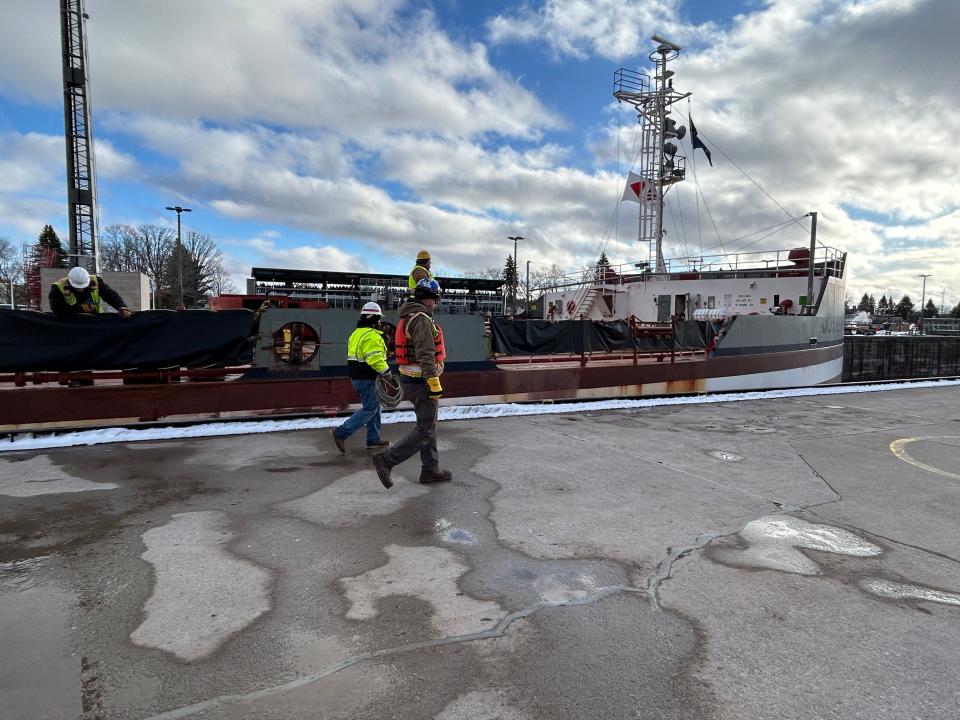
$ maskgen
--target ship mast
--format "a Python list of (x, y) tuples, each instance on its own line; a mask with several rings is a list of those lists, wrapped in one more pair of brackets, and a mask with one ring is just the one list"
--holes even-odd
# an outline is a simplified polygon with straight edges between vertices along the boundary
[(670, 139), (683, 139), (687, 129), (671, 117), (673, 104), (691, 95), (674, 91), (672, 77), (675, 73), (667, 68), (668, 64), (679, 56), (681, 47), (655, 34), (652, 39), (659, 45), (649, 56), (655, 67), (652, 89), (649, 76), (622, 68), (616, 72), (614, 82), (614, 97), (636, 108), (641, 129), (642, 139), (638, 162), (638, 173), (645, 183), (641, 198), (638, 232), (638, 242), (648, 244), (650, 267), (660, 274), (667, 271), (663, 256), (663, 215), (665, 194), (672, 185), (683, 180), (685, 176), (685, 157), (677, 154), (678, 147)]

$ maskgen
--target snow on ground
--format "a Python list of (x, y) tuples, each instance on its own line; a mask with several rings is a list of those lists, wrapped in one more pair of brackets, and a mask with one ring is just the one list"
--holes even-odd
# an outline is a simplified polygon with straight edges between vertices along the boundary
[[(499, 404), (456, 406), (443, 406), (440, 410), (440, 421), (476, 419), (498, 417), (588, 412), (695, 404), (734, 402), (754, 400), (895, 391), (960, 385), (960, 380), (931, 380), (915, 382), (834, 386), (719, 394), (578, 402), (553, 402), (522, 404)], [(10, 436), (9, 441), (0, 441), (0, 452), (8, 452), (127, 442), (168, 440), (281, 432), (335, 427), (342, 423), (343, 417), (310, 417), (284, 420), (217, 422), (185, 426), (142, 428), (108, 428), (57, 434), (38, 434), (24, 433)], [(412, 422), (416, 419), (412, 411), (384, 412), (382, 422), (386, 424)]]

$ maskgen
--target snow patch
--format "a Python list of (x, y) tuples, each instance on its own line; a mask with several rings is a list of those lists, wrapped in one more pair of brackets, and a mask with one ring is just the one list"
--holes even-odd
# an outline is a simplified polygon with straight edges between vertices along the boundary
[(788, 515), (776, 515), (761, 518), (748, 523), (739, 534), (749, 545), (745, 550), (718, 549), (713, 556), (721, 562), (742, 567), (755, 567), (805, 575), (820, 575), (820, 567), (799, 550), (808, 549), (859, 557), (875, 556), (881, 554), (882, 549), (849, 531), (826, 525), (816, 524)]
[[(440, 407), (439, 420), (444, 421), (502, 417), (593, 412), (605, 410), (623, 410), (680, 405), (691, 405), (785, 398), (810, 397), (960, 386), (960, 380), (931, 380), (910, 383), (819, 387), (706, 395), (595, 401), (530, 404), (503, 404), (446, 406)], [(6, 452), (116, 443), (242, 435), (320, 429), (339, 426), (344, 419), (337, 417), (317, 417), (286, 420), (243, 421), (210, 423), (183, 427), (155, 427), (143, 429), (112, 428), (66, 433), (59, 435), (43, 434), (36, 436), (29, 433), (12, 436), (9, 442), (0, 443), (0, 452)], [(383, 424), (411, 423), (416, 420), (413, 411), (383, 413)]]

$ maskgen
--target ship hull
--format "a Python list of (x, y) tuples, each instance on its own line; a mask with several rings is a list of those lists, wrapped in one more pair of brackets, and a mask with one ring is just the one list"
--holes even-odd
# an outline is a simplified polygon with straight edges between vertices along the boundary
[[(726, 357), (707, 357), (703, 353), (609, 358), (600, 357), (561, 361), (533, 358), (521, 364), (503, 363), (484, 370), (450, 370), (443, 375), (445, 405), (627, 398), (796, 387), (838, 380), (842, 369), (842, 343), (834, 346), (787, 352), (746, 354)], [(346, 377), (303, 378), (180, 383), (153, 385), (98, 385), (72, 388), (50, 387), (9, 388), (0, 392), (0, 432), (172, 421), (189, 421), (311, 414), (333, 414), (353, 408), (358, 398)]]

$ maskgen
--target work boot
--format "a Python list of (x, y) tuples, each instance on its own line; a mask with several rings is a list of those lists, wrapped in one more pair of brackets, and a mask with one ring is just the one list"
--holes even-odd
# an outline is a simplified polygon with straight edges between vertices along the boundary
[(369, 442), (365, 445), (367, 449), (375, 449), (380, 450), (389, 446), (390, 442), (386, 440), (381, 439), (373, 442)]
[(346, 450), (344, 444), (344, 440), (337, 435), (335, 429), (331, 429), (331, 435), (335, 444), (337, 448), (342, 454), (346, 454)]
[(383, 486), (387, 489), (391, 488), (393, 484), (390, 477), (391, 471), (391, 467), (383, 456), (383, 452), (372, 454), (372, 461), (379, 479)]
[(420, 484), (425, 484), (450, 481), (452, 478), (452, 471), (436, 468), (431, 470), (426, 469), (422, 469), (419, 480)]

